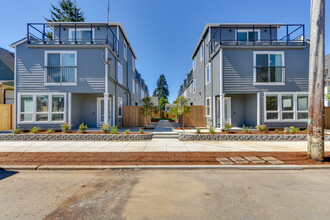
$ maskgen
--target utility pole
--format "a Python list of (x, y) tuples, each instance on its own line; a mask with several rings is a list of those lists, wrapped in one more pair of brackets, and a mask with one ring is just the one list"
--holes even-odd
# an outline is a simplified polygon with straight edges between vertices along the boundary
[(324, 76), (325, 72), (324, 57), (324, 51), (325, 43), (324, 45), (325, 35), (325, 0), (311, 0), (311, 16), (310, 45), (309, 68), (309, 86), (308, 109), (308, 133), (307, 142), (308, 146), (307, 153), (308, 157), (317, 161), (323, 161), (324, 157)]

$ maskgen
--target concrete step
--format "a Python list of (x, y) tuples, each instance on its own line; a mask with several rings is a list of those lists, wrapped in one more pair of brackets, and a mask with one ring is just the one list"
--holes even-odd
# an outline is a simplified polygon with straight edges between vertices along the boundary
[(153, 135), (178, 135), (178, 132), (153, 132)]
[(164, 138), (169, 139), (177, 139), (178, 137), (178, 135), (177, 134), (167, 135), (155, 135), (154, 133), (153, 138), (154, 140), (155, 138), (158, 139), (166, 139)]

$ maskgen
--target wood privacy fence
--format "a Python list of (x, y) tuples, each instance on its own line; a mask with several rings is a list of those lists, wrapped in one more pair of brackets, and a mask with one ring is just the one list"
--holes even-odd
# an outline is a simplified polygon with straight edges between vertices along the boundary
[(0, 130), (12, 130), (14, 127), (14, 105), (12, 104), (0, 104)]
[(330, 128), (330, 107), (324, 107), (325, 121), (325, 128), (328, 129)]
[(123, 117), (123, 126), (126, 127), (143, 127), (147, 124), (151, 122), (151, 117), (147, 117), (147, 119), (145, 119), (141, 112), (142, 106), (124, 106)]
[[(206, 106), (189, 106), (190, 108), (190, 112), (185, 116), (184, 117), (184, 127), (206, 127)], [(182, 117), (181, 118), (180, 116), (179, 121), (182, 125)]]

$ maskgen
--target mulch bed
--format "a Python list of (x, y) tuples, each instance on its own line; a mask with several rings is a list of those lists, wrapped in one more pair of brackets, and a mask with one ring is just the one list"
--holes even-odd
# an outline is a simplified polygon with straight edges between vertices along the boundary
[[(253, 135), (253, 134), (264, 135), (275, 135), (273, 134), (280, 135), (292, 135), (292, 134), (283, 132), (279, 133), (277, 133), (274, 131), (268, 131), (264, 132), (256, 131), (250, 131), (247, 133), (246, 133), (242, 131), (231, 131), (227, 132), (217, 132), (213, 134), (243, 134), (250, 135), (248, 134)], [(297, 131), (297, 132), (293, 134), (295, 134), (307, 135), (307, 132), (301, 131)], [(208, 132), (201, 132), (199, 133), (195, 133), (198, 134), (211, 134)], [(327, 135), (326, 133), (325, 135)]]
[[(0, 152), (0, 167), (3, 165), (217, 165), (221, 164), (215, 159), (219, 157), (225, 157), (227, 158), (235, 156), (243, 157), (248, 156), (255, 156), (259, 157), (271, 156), (282, 161), (287, 165), (330, 165), (330, 152), (325, 152), (325, 162), (317, 162), (307, 158), (307, 154), (304, 152), (117, 152), (39, 152)], [(250, 165), (255, 165), (257, 164), (250, 163)]]
[[(56, 131), (52, 133), (50, 133), (50, 135), (55, 134), (105, 134), (112, 135), (125, 134), (127, 133), (121, 132), (116, 133), (118, 134), (106, 133), (102, 132), (104, 131), (88, 131), (83, 133), (78, 131), (63, 132), (61, 131)], [(138, 132), (130, 132), (127, 134), (139, 134), (137, 135), (145, 134), (149, 134), (152, 132), (146, 132), (142, 133)], [(41, 131), (36, 134), (47, 134), (46, 131)], [(35, 133), (27, 132), (22, 132), (19, 134), (33, 134)]]

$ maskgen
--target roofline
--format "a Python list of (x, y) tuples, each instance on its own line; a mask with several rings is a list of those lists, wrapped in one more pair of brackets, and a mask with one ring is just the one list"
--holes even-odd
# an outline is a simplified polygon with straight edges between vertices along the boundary
[(193, 60), (194, 57), (206, 33), (210, 27), (217, 27), (221, 25), (221, 26), (225, 26), (229, 27), (234, 26), (250, 26), (254, 25), (258, 27), (267, 26), (271, 25), (274, 26), (280, 27), (285, 26), (285, 24), (275, 23), (207, 23), (204, 28), (203, 32), (202, 33), (194, 50), (190, 59)]
[(10, 47), (15, 49), (18, 45), (25, 43), (27, 41), (27, 37), (26, 37), (22, 38), (22, 39), (15, 42), (9, 45)]

